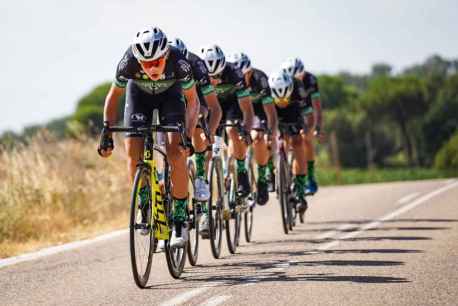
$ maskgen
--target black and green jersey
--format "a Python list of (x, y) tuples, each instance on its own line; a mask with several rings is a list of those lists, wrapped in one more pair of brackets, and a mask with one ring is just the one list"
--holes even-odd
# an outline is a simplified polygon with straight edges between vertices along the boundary
[(248, 84), (251, 94), (251, 99), (254, 104), (266, 104), (273, 103), (273, 99), (271, 95), (271, 91), (268, 83), (268, 79), (266, 74), (262, 71), (258, 69), (252, 68), (252, 73), (250, 79), (248, 80)]
[(306, 71), (302, 80), (303, 89), (305, 92), (305, 98), (304, 111), (307, 113), (311, 112), (313, 107), (312, 102), (315, 99), (320, 98), (320, 94), (318, 84), (317, 78), (312, 74)]
[(130, 46), (117, 66), (116, 76), (114, 82), (116, 86), (124, 88), (129, 80), (136, 84), (139, 88), (148, 93), (154, 95), (162, 93), (166, 91), (178, 82), (183, 89), (189, 89), (195, 84), (191, 66), (182, 53), (177, 49), (173, 47), (170, 47), (169, 53), (163, 75), (162, 75), (160, 80), (155, 81), (151, 80), (143, 70), (132, 52), (131, 47)]
[(232, 103), (237, 102), (239, 98), (247, 97), (251, 94), (245, 82), (243, 74), (234, 64), (227, 62), (225, 68), (222, 73), (217, 77), (221, 82), (215, 86), (215, 89), (219, 99), (220, 103)]
[(191, 66), (193, 75), (197, 85), (197, 91), (199, 98), (200, 104), (206, 105), (205, 96), (211, 93), (215, 90), (211, 83), (207, 68), (204, 63), (202, 59), (198, 56), (191, 52), (188, 52), (187, 59)]

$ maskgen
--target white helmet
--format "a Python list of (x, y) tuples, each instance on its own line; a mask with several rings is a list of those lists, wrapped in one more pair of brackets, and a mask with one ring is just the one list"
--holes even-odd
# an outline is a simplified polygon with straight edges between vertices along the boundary
[(215, 45), (209, 45), (201, 48), (200, 51), (202, 60), (204, 61), (207, 68), (210, 76), (214, 76), (220, 74), (224, 69), (226, 65), (226, 61), (225, 56), (223, 52), (219, 46)]
[(244, 75), (246, 73), (252, 68), (250, 59), (245, 53), (241, 52), (240, 53), (236, 53), (231, 56), (229, 60), (229, 61), (234, 63), (236, 67), (240, 69)]
[(295, 77), (297, 77), (306, 70), (305, 69), (303, 62), (300, 58), (295, 58)]
[(294, 86), (292, 77), (285, 72), (286, 71), (280, 70), (282, 71), (272, 73), (269, 77), (269, 85), (271, 89), (271, 94), (275, 101), (281, 101), (283, 102), (288, 99), (291, 95), (293, 91)]
[(169, 48), (166, 35), (159, 28), (155, 27), (147, 27), (137, 33), (132, 43), (132, 48), (133, 54), (137, 60), (146, 61), (151, 61), (160, 58), (165, 55)]
[(301, 60), (298, 58), (290, 58), (282, 64), (281, 67), (284, 71), (292, 77), (298, 76), (298, 75), (304, 71), (304, 66), (302, 60)]
[(177, 48), (187, 59), (188, 54), (188, 50), (186, 46), (182, 40), (178, 38), (176, 38), (171, 41), (169, 41), (169, 44), (174, 47)]

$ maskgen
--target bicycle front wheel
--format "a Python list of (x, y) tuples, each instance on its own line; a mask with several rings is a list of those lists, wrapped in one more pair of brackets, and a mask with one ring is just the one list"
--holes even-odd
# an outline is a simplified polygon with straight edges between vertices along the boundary
[(189, 262), (194, 267), (197, 263), (199, 247), (199, 227), (200, 215), (201, 213), (198, 208), (198, 204), (193, 198), (194, 182), (196, 173), (193, 161), (189, 159), (188, 163), (189, 185), (188, 209), (189, 223), (189, 237), (187, 249), (187, 253)]
[(290, 208), (289, 197), (289, 187), (287, 183), (287, 175), (286, 171), (287, 163), (284, 153), (281, 153), (278, 159), (277, 171), (279, 172), (277, 176), (277, 181), (278, 179), (277, 186), (278, 186), (277, 190), (277, 194), (281, 210), (282, 223), (284, 232), (287, 235), (289, 231), (290, 219), (290, 211), (289, 206)]
[(223, 220), (223, 210), (222, 212), (223, 204), (223, 171), (220, 159), (213, 158), (210, 162), (209, 167), (210, 171), (209, 176), (210, 197), (208, 203), (208, 213), (207, 215), (209, 223), (209, 236), (212, 254), (215, 259), (219, 258), (221, 254), (222, 242)]
[(227, 245), (229, 250), (231, 254), (235, 254), (237, 246), (238, 246), (240, 230), (240, 224), (241, 220), (240, 207), (237, 202), (239, 200), (237, 196), (237, 183), (236, 179), (237, 177), (233, 164), (229, 168), (229, 176), (227, 184), (228, 189), (227, 191), (227, 195), (229, 206), (224, 216), (225, 222)]
[[(152, 213), (151, 190), (151, 169), (143, 164), (138, 166), (134, 181), (133, 189), (131, 197), (130, 218), (130, 249), (132, 270), (135, 283), (141, 288), (145, 288), (148, 281), (151, 269), (152, 260), (155, 247), (154, 230)], [(140, 190), (142, 190), (143, 201), (140, 197)]]

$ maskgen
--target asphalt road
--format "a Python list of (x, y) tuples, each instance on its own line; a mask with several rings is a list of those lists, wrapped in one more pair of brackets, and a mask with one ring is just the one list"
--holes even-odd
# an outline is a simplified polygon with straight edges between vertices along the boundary
[(208, 241), (202, 241), (198, 267), (186, 267), (181, 280), (174, 280), (168, 275), (164, 253), (155, 254), (149, 289), (141, 290), (135, 286), (131, 273), (127, 234), (95, 242), (73, 249), (0, 268), (0, 305), (259, 305), (458, 305), (458, 180), (435, 180), (431, 181), (378, 184), (323, 188), (311, 201), (305, 224), (298, 225), (291, 235), (283, 235), (279, 207), (272, 193), (268, 205), (256, 208), (253, 243), (247, 244), (243, 239), (237, 255), (229, 255), (225, 244), (222, 259), (216, 260), (212, 258)]

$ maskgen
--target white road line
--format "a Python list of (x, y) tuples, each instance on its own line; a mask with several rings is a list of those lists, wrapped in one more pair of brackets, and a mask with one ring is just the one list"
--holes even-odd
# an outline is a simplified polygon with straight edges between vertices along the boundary
[(314, 238), (315, 239), (319, 240), (333, 237), (340, 233), (342, 231), (356, 226), (353, 224), (342, 224), (344, 225), (340, 225), (336, 230), (332, 230), (319, 235)]
[(35, 252), (27, 253), (13, 257), (2, 259), (0, 259), (0, 268), (20, 263), (34, 260), (66, 251), (75, 249), (92, 244), (103, 241), (115, 238), (123, 235), (128, 233), (127, 229), (119, 230), (90, 239), (85, 240), (77, 241), (43, 249), (39, 251)]
[(455, 182), (455, 179), (450, 179), (446, 181), (445, 184), (446, 185), (447, 185), (451, 184)]
[(411, 193), (403, 197), (396, 202), (399, 204), (405, 204), (407, 203), (416, 197), (421, 193), (419, 192), (413, 192), (415, 193)]
[(188, 301), (194, 297), (201, 294), (205, 291), (209, 289), (211, 287), (201, 287), (203, 288), (198, 288), (193, 290), (184, 292), (185, 293), (180, 294), (169, 300), (163, 303), (159, 305), (163, 306), (173, 306), (182, 304)]
[(317, 248), (320, 250), (327, 250), (336, 246), (344, 239), (352, 238), (357, 236), (369, 229), (375, 228), (382, 224), (384, 220), (385, 221), (392, 219), (413, 209), (420, 205), (425, 203), (432, 198), (453, 188), (458, 186), (458, 182), (456, 181), (453, 183), (445, 186), (427, 194), (408, 204), (407, 204), (392, 212), (387, 214), (376, 220), (365, 224), (357, 231), (346, 234), (338, 238), (338, 240), (328, 243)]
[(227, 300), (231, 298), (231, 296), (227, 296), (222, 295), (224, 296), (218, 296), (211, 298), (204, 302), (205, 303), (200, 304), (200, 306), (215, 306), (219, 305), (223, 303)]

